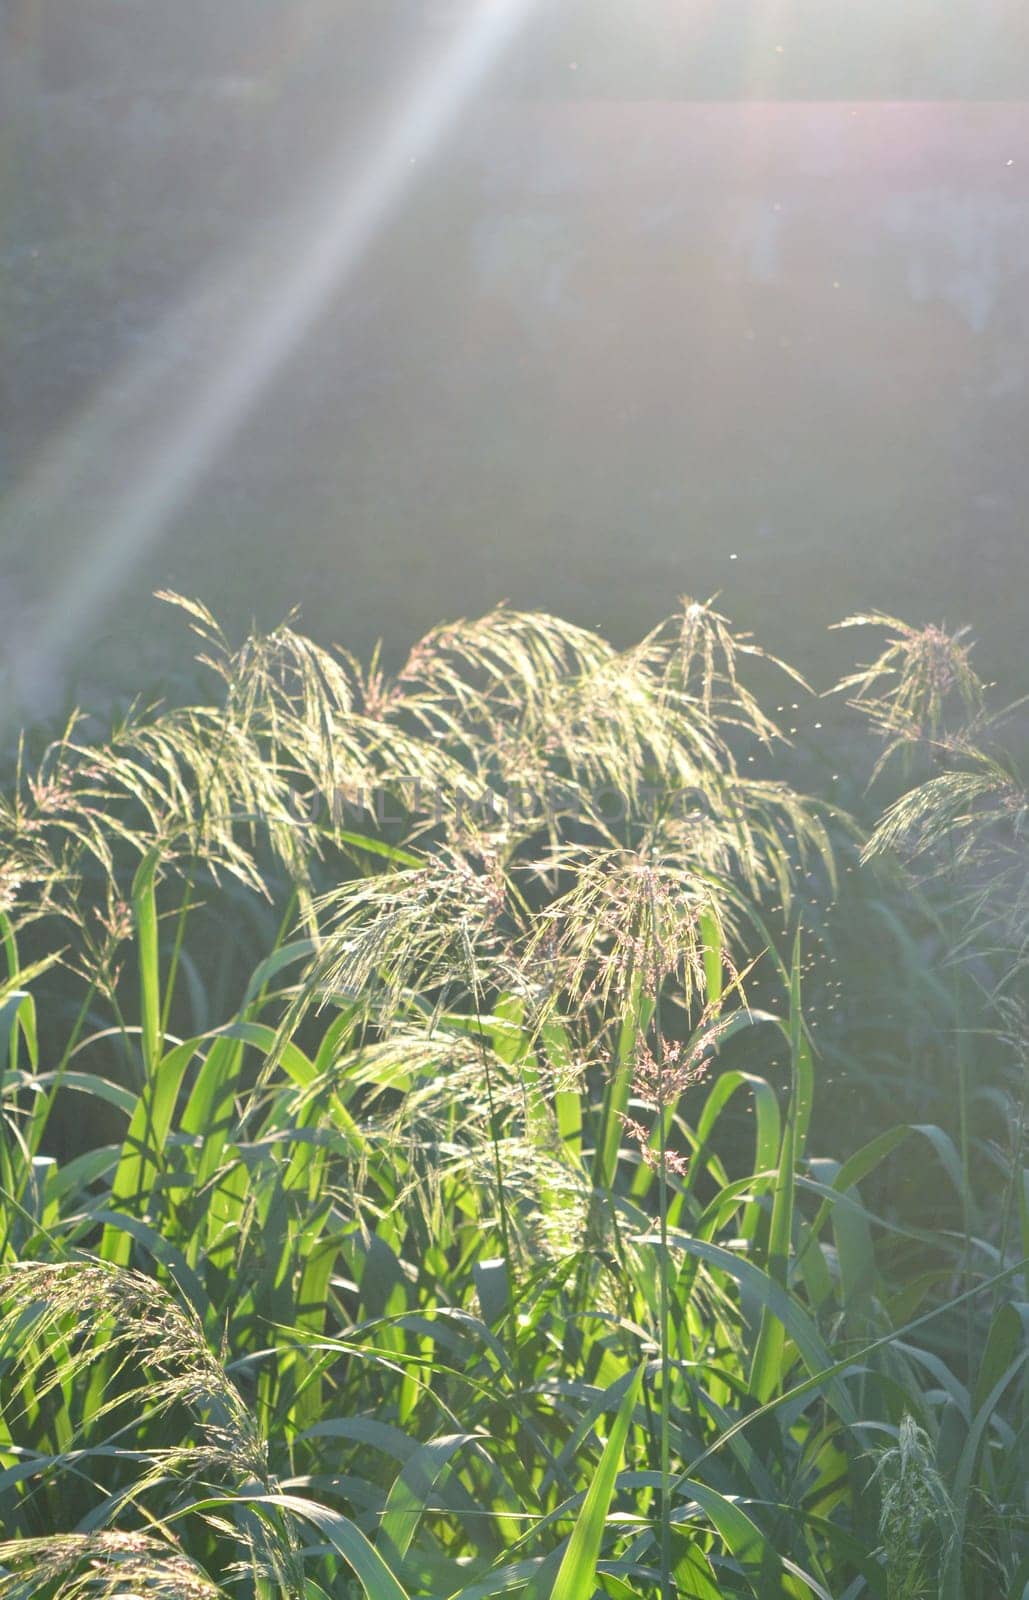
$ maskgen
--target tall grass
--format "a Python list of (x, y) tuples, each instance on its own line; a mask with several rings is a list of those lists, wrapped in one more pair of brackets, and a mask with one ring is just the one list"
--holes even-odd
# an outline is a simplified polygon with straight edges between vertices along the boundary
[[(27, 739), (0, 809), (0, 1067), (0, 1596), (464, 1597), (872, 1597), (1021, 1595), (1028, 1585), (1024, 1384), (1029, 1205), (1024, 1172), (1023, 891), (1012, 863), (1023, 836), (1012, 768), (970, 793), (986, 759), (971, 734), (993, 731), (959, 639), (953, 678), (941, 677), (933, 641), (895, 623), (887, 655), (846, 687), (889, 740), (943, 754), (924, 780), (915, 761), (867, 848), (947, 865), (908, 893), (946, 929), (975, 1017), (1010, 1069), (976, 1086), (967, 1054), (953, 1116), (858, 1126), (830, 1156), (814, 1148), (821, 1074), (807, 1007), (809, 874), (833, 891), (855, 824), (761, 769), (783, 738), (744, 677), (747, 665), (784, 672), (712, 609), (692, 603), (629, 652), (555, 619), (506, 611), (433, 631), (395, 677), (321, 650), (289, 625), (232, 650), (203, 606), (181, 601), (218, 687), (210, 706), (135, 709), (101, 738), (76, 721), (34, 759)], [(908, 1164), (955, 1197), (931, 1226), (920, 1207), (869, 1205)], [(953, 688), (963, 717), (961, 739), (942, 744), (944, 703)], [(766, 1069), (772, 1039), (790, 1064), (785, 1091)]]

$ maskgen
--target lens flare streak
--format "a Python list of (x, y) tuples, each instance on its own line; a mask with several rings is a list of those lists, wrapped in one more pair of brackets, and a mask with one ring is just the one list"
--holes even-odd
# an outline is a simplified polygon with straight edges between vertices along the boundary
[(19, 648), (17, 688), (27, 691), (58, 676), (67, 638), (107, 614), (138, 558), (159, 539), (207, 469), (216, 461), (286, 360), (348, 277), (535, 4), (535, 0), (479, 0), (471, 18), (441, 57), (437, 57), (409, 89), (354, 177), (354, 154), (340, 142), (299, 208), (260, 236), (230, 268), (167, 318), (148, 339), (147, 355), (120, 376), (70, 429), (1, 511), (0, 525), (7, 547), (64, 543), (67, 528), (79, 525), (76, 556), (55, 584), (32, 638)]

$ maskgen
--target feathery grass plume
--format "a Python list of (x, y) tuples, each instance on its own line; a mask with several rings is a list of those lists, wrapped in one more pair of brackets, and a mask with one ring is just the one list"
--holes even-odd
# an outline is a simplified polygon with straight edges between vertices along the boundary
[(34, 772), (20, 759), (12, 793), (0, 802), (0, 839), (5, 859), (4, 900), (31, 917), (55, 910), (74, 924), (81, 922), (84, 882), (123, 881), (136, 862), (156, 847), (164, 868), (191, 877), (200, 866), (215, 879), (228, 872), (257, 894), (267, 894), (264, 849), (269, 848), (293, 880), (304, 883), (323, 840), (339, 837), (341, 796), (366, 794), (385, 783), (413, 782), (441, 789), (459, 770), (435, 749), (355, 715), (348, 677), (336, 659), (287, 627), (248, 640), (233, 654), (205, 608), (173, 598), (186, 609), (209, 649), (204, 659), (224, 682), (220, 704), (161, 710), (132, 708), (104, 740), (92, 745), (77, 740), (77, 717), (47, 749)]
[[(437, 630), (416, 646), (405, 669), (386, 691), (377, 686), (376, 702), (392, 720), (418, 728), (465, 763), (477, 789), (495, 790), (497, 805), (518, 837), (527, 838), (545, 824), (553, 840), (567, 823), (587, 824), (611, 840), (618, 820), (663, 807), (662, 797), (688, 791), (699, 796), (715, 815), (727, 810), (738, 827), (740, 808), (724, 791), (738, 775), (727, 733), (741, 728), (768, 742), (777, 732), (737, 673), (738, 655), (764, 655), (747, 637), (733, 634), (720, 614), (687, 601), (674, 628), (659, 629), (640, 645), (620, 653), (594, 635), (552, 617), (500, 609), (479, 620)], [(536, 815), (524, 798), (541, 802)]]
[[(158, 851), (162, 872), (185, 877), (187, 899), (201, 869), (215, 882), (227, 872), (256, 894), (267, 892), (266, 846), (293, 881), (304, 885), (325, 843), (344, 838), (342, 806), (390, 790), (407, 810), (409, 835), (441, 824), (455, 856), (511, 859), (519, 844), (545, 828), (555, 846), (569, 829), (623, 843), (617, 835), (652, 827), (646, 808), (659, 812), (700, 867), (743, 878), (751, 894), (773, 876), (784, 896), (790, 892), (789, 835), (830, 859), (825, 829), (813, 806), (782, 786), (742, 781), (720, 723), (743, 721), (762, 738), (769, 732), (736, 675), (736, 654), (755, 647), (737, 642), (719, 615), (687, 606), (689, 651), (706, 628), (699, 694), (684, 691), (683, 641), (618, 653), (596, 636), (553, 619), (505, 611), (429, 635), (391, 688), (363, 686), (357, 672), (286, 625), (232, 652), (209, 612), (195, 603), (163, 595), (183, 607), (206, 646), (205, 659), (223, 682), (221, 704), (156, 712), (133, 711), (96, 747), (76, 741), (74, 723), (46, 753), (38, 772), (18, 775), (13, 799), (0, 808), (0, 838), (8, 846), (3, 897), (20, 917), (59, 911), (85, 946), (82, 966), (102, 965), (90, 904), (98, 899), (106, 926), (116, 921), (111, 908), (127, 900), (127, 875), (147, 852)], [(513, 791), (538, 787), (540, 805), (522, 813)], [(613, 796), (626, 826), (610, 825), (604, 807)], [(730, 692), (739, 692), (740, 715), (729, 715)]]
[(940, 759), (952, 762), (953, 766), (900, 795), (883, 813), (863, 850), (863, 861), (893, 852), (913, 868), (923, 885), (939, 885), (950, 906), (950, 921), (961, 930), (953, 941), (953, 954), (983, 957), (994, 972), (998, 989), (1010, 988), (1024, 974), (1029, 944), (1029, 792), (1011, 758), (953, 739), (940, 748)]
[[(526, 1265), (560, 1261), (582, 1249), (592, 1220), (591, 1210), (593, 1187), (582, 1164), (572, 1159), (565, 1145), (556, 1138), (541, 1144), (537, 1127), (532, 1129), (532, 1137), (508, 1138), (501, 1141), (501, 1160), (508, 1192), (513, 1199), (511, 1211), (516, 1236)], [(480, 1153), (479, 1168), (484, 1186), (491, 1176)], [(610, 1296), (602, 1299), (610, 1307)]]
[[(382, 1029), (399, 1010), (419, 1010), (419, 999), (428, 1001), (431, 1011), (471, 993), (503, 949), (501, 926), (507, 904), (507, 885), (501, 864), (495, 853), (476, 858), (443, 844), (419, 866), (395, 869), (344, 884), (315, 900), (312, 910), (320, 928), (317, 953), (304, 971), (299, 994), (288, 1012), (285, 1027), (291, 1031), (311, 1004), (342, 1000), (356, 1005)], [(478, 978), (471, 970), (469, 950), (480, 965)]]
[[(113, 1521), (128, 1503), (151, 1516), (172, 1510), (181, 1515), (211, 1490), (221, 1495), (274, 1490), (266, 1443), (238, 1391), (213, 1353), (196, 1315), (145, 1274), (86, 1258), (61, 1262), (22, 1262), (6, 1267), (0, 1279), (0, 1357), (8, 1368), (0, 1420), (7, 1448), (16, 1452), (21, 1439), (31, 1439), (40, 1456), (35, 1483), (82, 1483), (88, 1462), (100, 1513)], [(240, 1550), (239, 1571), (272, 1577), (293, 1600), (304, 1592), (300, 1544), (289, 1520), (256, 1518), (244, 1510), (236, 1520), (203, 1516)], [(116, 1476), (104, 1491), (109, 1466)]]
[(97, 891), (127, 898), (127, 885), (138, 862), (152, 850), (158, 853), (164, 870), (187, 874), (202, 865), (216, 882), (222, 873), (232, 874), (258, 895), (267, 893), (255, 849), (258, 836), (270, 838), (294, 871), (303, 870), (295, 845), (299, 837), (276, 775), (256, 758), (252, 744), (215, 708), (193, 708), (150, 718), (132, 712), (101, 745), (79, 745), (70, 729), (48, 748), (36, 773), (24, 774), (0, 813), (0, 844), (15, 863), (24, 898), (37, 897), (38, 905), (28, 908), (28, 919), (57, 913), (74, 929), (87, 917), (89, 899)]
[(537, 918), (525, 949), (530, 968), (534, 958), (544, 957), (554, 976), (548, 1009), (563, 995), (573, 1014), (592, 1007), (621, 1009), (637, 982), (651, 999), (670, 984), (677, 1000), (688, 1009), (695, 994), (702, 992), (704, 980), (705, 918), (718, 928), (732, 927), (733, 907), (721, 899), (711, 878), (683, 864), (678, 852), (607, 850), (569, 847), (547, 859), (546, 866), (574, 876), (571, 887), (553, 900)]
[(388, 703), (416, 721), (428, 733), (471, 742), (474, 734), (488, 733), (496, 720), (517, 722), (536, 733), (549, 729), (562, 687), (610, 661), (615, 653), (610, 645), (587, 630), (544, 613), (524, 613), (501, 606), (476, 621), (464, 620), (433, 629), (415, 646), (390, 691)]
[[(713, 1046), (719, 1030), (716, 1020), (713, 1026), (701, 1026), (690, 1040), (673, 1041), (659, 1038), (654, 1047), (644, 1038), (637, 1043), (633, 1067), (632, 1090), (635, 1101), (661, 1118), (671, 1109), (675, 1108), (688, 1090), (703, 1081), (709, 1071)], [(665, 1147), (661, 1156), (654, 1145), (652, 1132), (626, 1113), (619, 1119), (638, 1147), (645, 1164), (657, 1172), (663, 1160), (668, 1173), (684, 1177), (689, 1166), (683, 1154)], [(706, 1007), (708, 1020), (713, 1020), (713, 1012)]]
[(267, 634), (251, 634), (237, 651), (230, 651), (220, 633), (213, 639), (213, 652), (204, 658), (225, 684), (225, 715), (235, 719), (253, 744), (253, 756), (277, 775), (286, 787), (293, 819), (307, 821), (311, 847), (316, 849), (321, 837), (337, 838), (346, 805), (355, 809), (378, 789), (424, 791), (434, 795), (456, 787), (463, 769), (436, 746), (383, 723), (383, 704), (368, 692), (359, 667), (349, 657), (323, 649), (291, 626), (289, 620)]
[[(278, 1122), (308, 1127), (336, 1095), (343, 1098), (361, 1133), (360, 1149), (351, 1157), (351, 1183), (336, 1179), (346, 1190), (345, 1211), (361, 1220), (375, 1211), (376, 1175), (388, 1171), (390, 1206), (399, 1214), (405, 1207), (415, 1205), (425, 1216), (440, 1219), (445, 1196), (452, 1200), (463, 1182), (471, 1189), (478, 1182), (486, 1152), (493, 1152), (488, 1137), (491, 1114), (501, 1128), (519, 1130), (526, 1117), (524, 1088), (514, 1068), (478, 1037), (443, 1026), (416, 1030), (410, 1023), (398, 1022), (385, 1038), (337, 1054), (319, 1076), (284, 1098)], [(493, 1094), (488, 1093), (483, 1068), (483, 1052), (487, 1049)]]
[(892, 803), (884, 813), (863, 852), (863, 859), (892, 850), (911, 860), (932, 855), (945, 844), (950, 867), (961, 867), (973, 860), (978, 842), (1007, 823), (1015, 840), (1025, 834), (1029, 800), (1014, 776), (986, 751), (950, 744), (946, 753), (963, 757), (971, 770), (950, 771), (920, 784)]
[(786, 675), (810, 694), (806, 680), (793, 668), (758, 645), (749, 632), (734, 630), (728, 618), (714, 610), (711, 601), (699, 602), (685, 595), (680, 601), (678, 612), (655, 629), (639, 647), (655, 665), (666, 691), (684, 697), (689, 704), (700, 708), (706, 721), (714, 727), (744, 729), (767, 744), (784, 736), (740, 676), (739, 658), (764, 661)]
[(993, 1484), (989, 1488), (973, 1486), (969, 1493), (962, 1533), (962, 1576), (975, 1600), (991, 1600), (994, 1595), (1019, 1595), (1019, 1573), (1024, 1574), (1026, 1556), (1029, 1551), (1029, 1508), (1026, 1503), (1025, 1486), (1016, 1468), (1004, 1490)]
[(500, 608), (475, 622), (461, 622), (432, 632), (416, 646), (402, 672), (380, 700), (392, 723), (410, 727), (445, 749), (464, 766), (472, 794), (492, 796), (514, 842), (542, 828), (553, 830), (563, 816), (595, 820), (598, 789), (623, 800), (635, 790), (647, 751), (647, 730), (661, 732), (653, 706), (655, 685), (633, 670), (633, 663), (595, 635), (553, 617)]
[(834, 627), (874, 627), (887, 629), (891, 635), (883, 652), (872, 662), (840, 680), (832, 692), (849, 694), (849, 703), (862, 712), (884, 737), (884, 748), (872, 771), (873, 781), (896, 751), (939, 742), (952, 728), (965, 729), (983, 710), (985, 686), (970, 662), (971, 643), (967, 626), (950, 633), (941, 625), (917, 627), (879, 612), (849, 616)]
[[(970, 666), (966, 629), (949, 636), (941, 628), (913, 629), (877, 616), (853, 620), (889, 626), (895, 635), (879, 660), (838, 687), (858, 689), (850, 702), (866, 713), (885, 740), (873, 779), (900, 746), (921, 759), (921, 772), (908, 760), (908, 788), (884, 810), (864, 847), (862, 861), (892, 855), (902, 860), (924, 892), (923, 902), (935, 919), (947, 955), (956, 1066), (966, 1244), (966, 1270), (970, 1270), (973, 1120), (969, 1054), (964, 1040), (978, 1028), (988, 1030), (990, 1008), (1002, 997), (1017, 999), (1024, 983), (1029, 947), (1029, 792), (1015, 762), (998, 743), (998, 731), (1017, 707), (989, 711), (985, 686)], [(967, 1358), (971, 1364), (973, 1339), (970, 1318), (966, 1322)]]
[[(520, 1059), (501, 1056), (482, 1036), (498, 1019), (446, 1016), (437, 1027), (416, 1031), (399, 1020), (385, 1038), (336, 1055), (321, 1075), (286, 1098), (279, 1121), (307, 1126), (335, 1094), (343, 1097), (360, 1130), (361, 1147), (350, 1163), (350, 1174), (335, 1177), (343, 1212), (367, 1227), (385, 1202), (394, 1220), (413, 1212), (420, 1228), (428, 1223), (438, 1239), (452, 1236), (446, 1208), (462, 1212), (464, 1230), (481, 1228), (496, 1206), (497, 1160), (514, 1239), (527, 1268), (542, 1257), (556, 1259), (582, 1244), (592, 1189), (585, 1170), (560, 1138), (552, 1107), (536, 1079), (527, 1085)], [(557, 1083), (566, 1091), (581, 1081), (573, 1064), (565, 1064)], [(474, 1031), (453, 1031), (463, 1024)]]
[(908, 1413), (900, 1421), (896, 1444), (881, 1450), (872, 1480), (881, 1483), (879, 1533), (886, 1566), (888, 1600), (919, 1600), (939, 1593), (939, 1578), (948, 1557), (955, 1533), (955, 1518), (947, 1491), (935, 1463), (935, 1455), (930, 1438)]
[(102, 1531), (93, 1533), (56, 1535), (0, 1543), (0, 1600), (131, 1600), (225, 1600), (226, 1591), (212, 1582), (202, 1570), (167, 1538), (142, 1533)]
[(835, 850), (826, 817), (830, 817), (835, 827), (850, 832), (850, 824), (840, 813), (796, 792), (785, 782), (746, 778), (734, 773), (719, 785), (715, 798), (694, 792), (670, 798), (669, 809), (650, 837), (668, 853), (675, 851), (697, 871), (708, 873), (727, 903), (734, 901), (744, 913), (760, 904), (774, 887), (784, 915), (788, 914), (795, 895), (797, 876), (817, 863), (834, 893), (837, 885)]
[(176, 1301), (151, 1277), (94, 1260), (58, 1262), (24, 1262), (8, 1265), (0, 1278), (0, 1349), (15, 1355), (21, 1376), (6, 1385), (3, 1412), (9, 1437), (51, 1392), (76, 1386), (100, 1360), (110, 1364), (109, 1393), (82, 1424), (92, 1427), (136, 1401), (140, 1407), (139, 1420), (153, 1419), (181, 1406), (197, 1420), (199, 1442), (175, 1453), (182, 1467), (224, 1468), (245, 1480), (268, 1482), (267, 1449), (239, 1394), (211, 1349), (195, 1313)]

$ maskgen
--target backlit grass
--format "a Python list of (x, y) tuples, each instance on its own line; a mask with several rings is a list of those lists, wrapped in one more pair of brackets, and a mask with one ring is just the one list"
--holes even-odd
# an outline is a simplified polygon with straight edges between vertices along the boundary
[[(203, 607), (182, 601), (217, 688), (209, 705), (135, 710), (103, 735), (78, 722), (39, 754), (27, 737), (0, 806), (0, 1066), (0, 1597), (245, 1596), (259, 1600), (656, 1597), (1020, 1597), (1029, 1586), (1026, 1538), (1025, 791), (962, 639), (876, 617), (885, 653), (842, 687), (884, 741), (886, 810), (870, 830), (789, 784), (781, 732), (751, 684), (783, 671), (709, 607), (691, 604), (629, 652), (554, 618), (505, 611), (430, 633), (396, 677), (320, 649), (289, 626), (232, 649)], [(868, 1017), (820, 1051), (813, 1013), (849, 991), (898, 1011), (864, 1058)], [(871, 989), (853, 951), (870, 926), (902, 956)], [(840, 1080), (868, 1087), (859, 1113), (833, 1113)], [(840, 963), (830, 986), (814, 965)]]

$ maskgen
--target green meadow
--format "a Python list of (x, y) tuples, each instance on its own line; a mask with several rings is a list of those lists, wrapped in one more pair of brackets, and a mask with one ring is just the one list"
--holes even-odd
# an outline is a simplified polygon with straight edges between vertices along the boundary
[[(1024, 712), (976, 674), (970, 637), (877, 615), (850, 619), (856, 669), (825, 699), (710, 606), (689, 602), (628, 650), (552, 616), (505, 609), (431, 630), (397, 673), (323, 648), (292, 626), (229, 640), (203, 605), (166, 594), (195, 638), (199, 693), (26, 730), (6, 765), (0, 803), (0, 1597), (4, 1600), (352, 1600), (629, 1600), (992, 1600), (1029, 1595), (1027, 1520), (1027, 794), (1016, 762)], [(840, 765), (796, 746), (794, 707), (833, 726)]]

